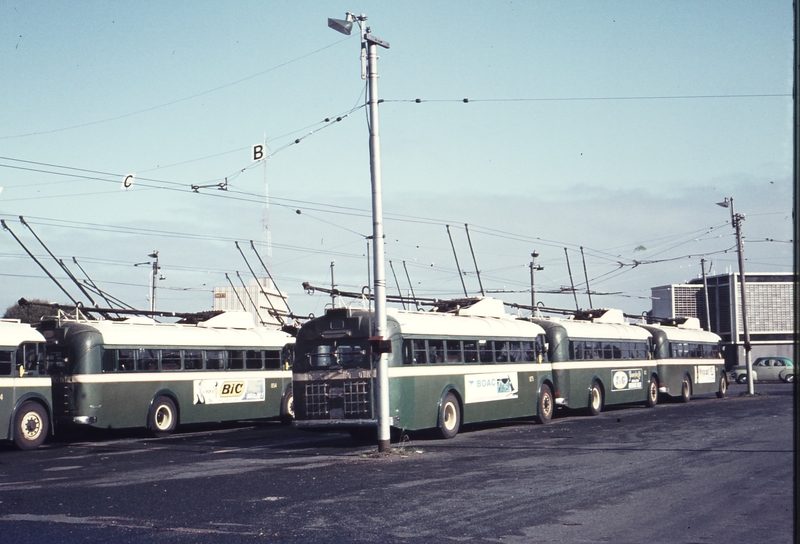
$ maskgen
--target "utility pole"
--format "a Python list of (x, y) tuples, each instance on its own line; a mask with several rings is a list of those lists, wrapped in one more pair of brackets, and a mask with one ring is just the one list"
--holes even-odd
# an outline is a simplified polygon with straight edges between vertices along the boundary
[(535, 312), (536, 304), (535, 297), (535, 293), (534, 272), (539, 271), (545, 269), (540, 265), (536, 265), (535, 260), (539, 255), (538, 251), (534, 251), (530, 254), (532, 259), (530, 264), (531, 288), (531, 302), (532, 314), (536, 313)]
[[(377, 46), (389, 49), (390, 44), (372, 35), (370, 28), (363, 26), (367, 19), (365, 15), (358, 16), (347, 12), (345, 20), (328, 19), (328, 26), (345, 35), (350, 35), (354, 20), (358, 22), (361, 32), (362, 62), (362, 79), (366, 78), (368, 82), (369, 142), (371, 183), (372, 189), (374, 294), (375, 304), (375, 326), (374, 335), (370, 340), (373, 354), (378, 356), (377, 370), (378, 400), (378, 452), (387, 452), (390, 448), (390, 431), (388, 361), (387, 354), (392, 347), (384, 337), (387, 330), (386, 307), (386, 289), (381, 179), (378, 98)], [(363, 64), (366, 51), (366, 66)]]
[[(736, 214), (734, 208), (734, 201), (733, 197), (726, 197), (723, 202), (717, 203), (720, 207), (730, 208), (731, 212), (731, 220), (736, 232), (738, 261), (739, 265), (740, 284), (740, 292), (742, 312), (742, 320), (747, 374), (748, 394), (754, 394), (754, 386), (752, 370), (751, 348), (747, 316), (746, 291), (746, 286), (743, 250), (743, 241), (741, 229), (741, 223), (745, 218), (744, 214)], [(738, 330), (734, 332), (738, 338)]]

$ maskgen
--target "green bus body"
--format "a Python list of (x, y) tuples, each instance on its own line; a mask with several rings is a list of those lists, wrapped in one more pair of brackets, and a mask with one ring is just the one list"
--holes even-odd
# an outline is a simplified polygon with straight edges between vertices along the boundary
[[(715, 334), (701, 330), (697, 319), (691, 319), (683, 326), (639, 325), (650, 332), (653, 338), (653, 351), (657, 365), (660, 392), (675, 397), (683, 397), (687, 401), (689, 396), (699, 394), (716, 393), (718, 397), (724, 396), (727, 389), (727, 379), (720, 349), (721, 338)], [(687, 381), (690, 389), (685, 391)]]
[(21, 323), (17, 320), (0, 320), (0, 436), (13, 441), (21, 449), (34, 449), (42, 443), (48, 434), (52, 434), (52, 410), (51, 381), (47, 373), (45, 362), (45, 338), (29, 325)]
[[(548, 354), (552, 364), (555, 387), (556, 405), (577, 409), (588, 408), (595, 414), (606, 405), (646, 402), (651, 378), (657, 379), (657, 364), (652, 358), (650, 333), (642, 328), (625, 323), (621, 312), (612, 310), (598, 318), (588, 319), (531, 319), (545, 329), (548, 342)], [(600, 399), (592, 406), (593, 386), (599, 386)]]
[[(169, 434), (179, 423), (184, 424), (223, 421), (291, 417), (291, 352), (293, 338), (280, 330), (249, 326), (229, 327), (234, 316), (224, 314), (196, 325), (160, 324), (148, 319), (134, 318), (121, 321), (66, 321), (42, 332), (48, 341), (48, 355), (53, 383), (54, 415), (57, 424), (81, 424), (107, 429), (149, 427), (157, 434)], [(159, 420), (156, 412), (163, 408), (169, 419)]]
[[(544, 350), (544, 332), (538, 325), (514, 319), (499, 312), (492, 299), (483, 299), (470, 312), (446, 313), (388, 310), (386, 338), (391, 345), (388, 361), (390, 419), (393, 427), (409, 430), (429, 429), (442, 426), (442, 405), (448, 394), (454, 396), (459, 414), (459, 424), (534, 416), (541, 417), (539, 404), (542, 387), (552, 392), (552, 373)], [(370, 311), (343, 309), (331, 309), (324, 316), (305, 323), (298, 333), (293, 371), (296, 426), (302, 427), (344, 427), (373, 426), (377, 424), (376, 374), (377, 356), (371, 354), (369, 341), (374, 317)]]

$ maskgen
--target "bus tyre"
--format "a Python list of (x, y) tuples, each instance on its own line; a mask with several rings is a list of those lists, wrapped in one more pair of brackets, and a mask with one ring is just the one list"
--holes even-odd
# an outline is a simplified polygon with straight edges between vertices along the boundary
[(177, 426), (177, 411), (174, 403), (170, 398), (163, 396), (158, 398), (153, 402), (149, 425), (151, 430), (156, 437), (162, 437), (171, 434)]
[(23, 403), (19, 408), (15, 416), (14, 429), (14, 441), (16, 446), (22, 450), (31, 450), (35, 449), (41, 445), (48, 434), (49, 428), (49, 419), (46, 411), (39, 403), (27, 401)]
[(281, 411), (280, 420), (282, 424), (286, 425), (290, 425), (295, 416), (294, 410), (293, 397), (293, 393), (291, 385), (287, 390), (283, 398), (281, 405)]
[(688, 376), (684, 376), (681, 388), (681, 392), (680, 401), (683, 403), (688, 403), (691, 398), (691, 384)]
[(603, 406), (603, 393), (599, 384), (596, 380), (595, 382), (593, 382), (590, 390), (589, 401), (589, 407), (588, 405), (589, 412), (592, 416), (596, 416), (600, 414), (602, 410)]
[(652, 408), (656, 406), (658, 402), (658, 398), (659, 392), (657, 380), (655, 376), (651, 376), (647, 392), (647, 396), (645, 404), (648, 408)]
[(553, 416), (554, 406), (553, 394), (549, 385), (543, 383), (539, 396), (537, 419), (539, 423), (546, 424), (550, 422)]
[(715, 395), (719, 398), (724, 398), (726, 394), (727, 390), (727, 380), (724, 374), (720, 377), (718, 390)]
[(456, 397), (453, 393), (447, 393), (444, 398), (441, 408), (439, 423), (439, 433), (442, 438), (447, 439), (451, 439), (455, 437), (460, 429), (461, 419), (460, 407)]

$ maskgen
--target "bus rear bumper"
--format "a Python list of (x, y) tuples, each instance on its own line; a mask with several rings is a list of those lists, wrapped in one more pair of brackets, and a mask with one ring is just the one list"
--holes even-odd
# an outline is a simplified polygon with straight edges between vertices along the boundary
[(568, 406), (568, 399), (561, 397), (557, 397), (555, 400), (555, 404), (558, 406)]
[(97, 416), (78, 416), (71, 418), (70, 423), (78, 425), (91, 425), (97, 422)]

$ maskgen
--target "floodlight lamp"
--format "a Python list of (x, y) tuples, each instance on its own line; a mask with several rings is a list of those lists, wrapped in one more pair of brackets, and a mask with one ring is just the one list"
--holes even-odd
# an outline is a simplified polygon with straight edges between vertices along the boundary
[(728, 208), (729, 206), (730, 198), (726, 197), (723, 202), (720, 202), (716, 203), (717, 205), (721, 207)]
[(352, 30), (353, 22), (352, 23), (353, 17), (349, 12), (346, 16), (346, 20), (342, 20), (330, 18), (328, 18), (328, 26), (333, 29), (345, 35), (350, 35)]
[(158, 258), (158, 251), (154, 250), (155, 251), (147, 256), (155, 259)]

